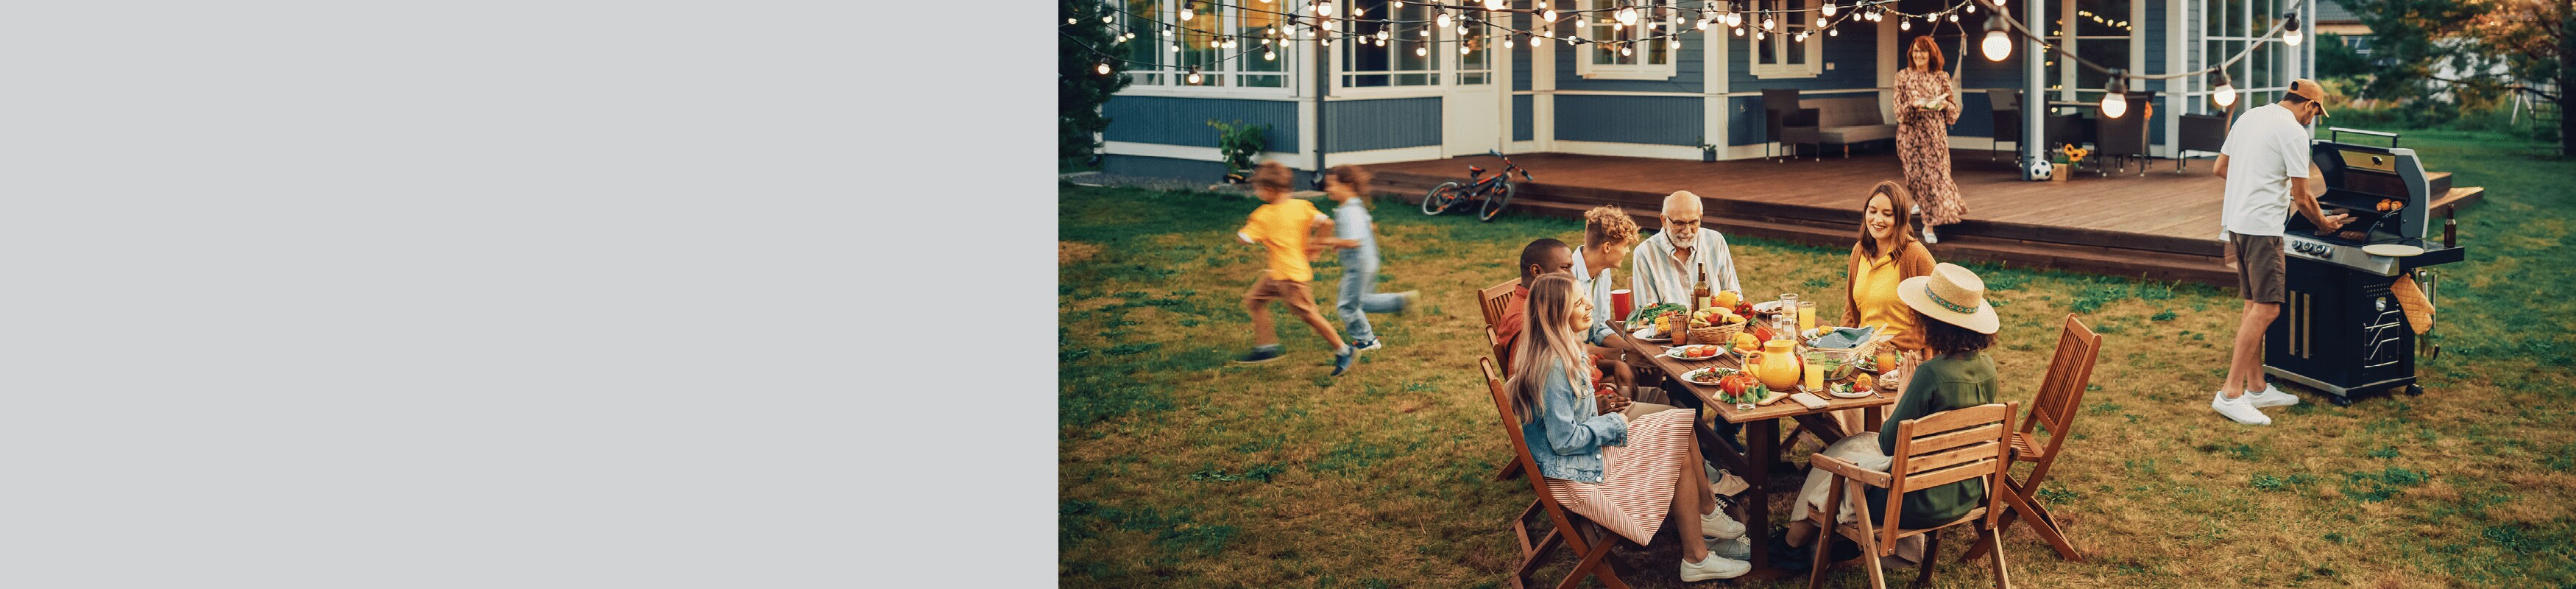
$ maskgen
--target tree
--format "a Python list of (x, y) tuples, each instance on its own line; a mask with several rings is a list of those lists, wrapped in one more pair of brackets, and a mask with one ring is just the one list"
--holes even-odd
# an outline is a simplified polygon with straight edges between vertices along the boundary
[(2361, 80), (2370, 74), (2372, 69), (2367, 60), (2354, 49), (2345, 44), (2341, 36), (2331, 33), (2318, 34), (2313, 41), (2317, 46), (2318, 74), (2321, 79), (2336, 79)]
[[(1124, 62), (1111, 57), (1118, 42), (1102, 19), (1108, 12), (1107, 6), (1095, 0), (1060, 0), (1058, 19), (1070, 19), (1059, 27), (1059, 158), (1089, 158), (1099, 146), (1094, 137), (1112, 122), (1100, 112), (1102, 105), (1131, 82)], [(1106, 74), (1100, 70), (1104, 65), (1108, 68)]]
[[(2576, 82), (2576, 40), (2568, 34), (2576, 25), (2576, 12), (2567, 0), (2341, 0), (2374, 35), (2373, 58), (2387, 61), (2374, 69), (2363, 95), (2401, 103), (2424, 99), (2441, 90), (2470, 102), (2522, 93), (2554, 103), (2561, 114), (2558, 133), (2563, 153), (2576, 153), (2576, 120), (2563, 115), (2576, 105), (2569, 100), (2570, 82)], [(2535, 88), (2531, 82), (2547, 82), (2547, 88)]]

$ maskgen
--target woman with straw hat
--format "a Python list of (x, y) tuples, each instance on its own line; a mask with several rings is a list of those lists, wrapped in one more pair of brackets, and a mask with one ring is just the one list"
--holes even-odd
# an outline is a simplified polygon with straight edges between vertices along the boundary
[[(1850, 436), (1818, 452), (1844, 459), (1866, 468), (1885, 470), (1891, 462), (1898, 423), (1949, 410), (1993, 403), (1997, 386), (1995, 361), (1982, 352), (1993, 344), (1999, 321), (1994, 309), (1983, 299), (1983, 281), (1971, 271), (1955, 264), (1939, 263), (1931, 274), (1904, 279), (1897, 288), (1898, 298), (1915, 313), (1929, 357), (1911, 369), (1902, 394), (1876, 436)], [(1986, 490), (1982, 479), (1971, 479), (1904, 494), (1900, 526), (1926, 527), (1961, 517), (1985, 501)], [(1772, 562), (1799, 566), (1809, 561), (1802, 549), (1818, 531), (1806, 518), (1809, 508), (1821, 508), (1829, 490), (1832, 473), (1819, 469), (1811, 470), (1791, 513), (1793, 522), (1784, 538), (1788, 545), (1774, 547)], [(1888, 500), (1883, 490), (1872, 488), (1866, 493), (1873, 517), (1883, 517)], [(1898, 546), (1898, 556), (1923, 563), (1919, 535)]]

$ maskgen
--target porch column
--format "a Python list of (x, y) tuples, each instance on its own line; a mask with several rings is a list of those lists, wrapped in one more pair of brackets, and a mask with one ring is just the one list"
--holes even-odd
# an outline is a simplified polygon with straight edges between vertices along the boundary
[(2046, 115), (2051, 109), (2046, 107), (2049, 100), (2046, 92), (2044, 63), (2049, 59), (2043, 52), (2048, 51), (2041, 39), (2048, 31), (2046, 23), (2047, 0), (2023, 0), (2020, 4), (2026, 8), (2024, 28), (2035, 34), (2025, 38), (2023, 56), (2026, 84), (2023, 101), (2023, 138), (2018, 142), (2022, 158), (2019, 162), (2025, 180), (2037, 180), (2030, 173), (2030, 162), (2044, 160), (2044, 144)]

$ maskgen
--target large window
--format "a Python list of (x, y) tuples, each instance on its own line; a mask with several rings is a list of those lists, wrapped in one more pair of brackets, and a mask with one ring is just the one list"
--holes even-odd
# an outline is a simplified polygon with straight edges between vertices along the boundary
[[(2243, 50), (2272, 27), (2280, 14), (2303, 7), (2304, 3), (2296, 0), (2194, 0), (2193, 4), (2199, 15), (2192, 35), (2201, 43), (2202, 57), (2192, 70), (2215, 65)], [(2259, 46), (2244, 59), (2228, 67), (2227, 73), (2239, 93), (2235, 109), (2240, 112), (2249, 107), (2276, 101), (2295, 75), (2295, 67), (2289, 60), (2295, 60), (2298, 53), (2276, 41)], [(2191, 82), (2202, 97), (2211, 89), (2206, 79)], [(2205, 99), (2191, 101), (2195, 108), (2214, 110)]]
[[(1638, 15), (1634, 25), (1620, 23), (1611, 12), (1586, 13), (1586, 28), (1576, 34), (1594, 42), (1580, 46), (1581, 57), (1577, 60), (1577, 75), (1584, 78), (1601, 79), (1669, 79), (1677, 74), (1676, 51), (1671, 41), (1678, 38), (1680, 13), (1672, 2), (1634, 2)], [(1620, 8), (1622, 3), (1611, 0), (1582, 0), (1576, 5), (1582, 10), (1603, 10)]]
[(1815, 30), (1815, 19), (1820, 18), (1816, 12), (1800, 12), (1817, 6), (1812, 0), (1755, 0), (1751, 4), (1757, 12), (1746, 24), (1752, 29), (1753, 63), (1751, 70), (1757, 78), (1784, 78), (1815, 77), (1822, 72), (1822, 46), (1827, 36), (1813, 33), (1800, 41), (1799, 35)]
[[(2094, 63), (2142, 74), (2148, 71), (2144, 63), (2132, 63), (2132, 47), (2144, 41), (2137, 30), (2140, 25), (2131, 21), (2133, 0), (2060, 0), (2055, 7), (2058, 26), (2050, 33), (2057, 45), (2073, 47), (2076, 54)], [(2091, 103), (2099, 100), (2109, 85), (2109, 75), (2063, 59), (2051, 59), (2049, 81), (2054, 100)], [(2144, 84), (2132, 79), (2129, 84), (2131, 91), (2144, 91)]]
[(1340, 56), (1340, 84), (1344, 87), (1386, 87), (1488, 84), (1492, 79), (1492, 44), (1501, 41), (1488, 27), (1457, 18), (1472, 12), (1451, 11), (1451, 25), (1444, 30), (1436, 25), (1438, 14), (1432, 6), (1386, 0), (1357, 0), (1344, 3), (1343, 14), (1362, 14), (1363, 18), (1340, 21), (1351, 29), (1335, 44)]
[[(1280, 23), (1278, 16), (1257, 8), (1220, 7), (1201, 2), (1193, 5), (1193, 20), (1178, 22), (1179, 3), (1162, 0), (1123, 0), (1117, 4), (1124, 12), (1114, 33), (1133, 33), (1136, 37), (1124, 43), (1124, 57), (1137, 63), (1129, 65), (1134, 86), (1176, 86), (1284, 88), (1291, 55), (1286, 45), (1265, 45), (1258, 41)], [(1194, 67), (1199, 75), (1194, 83), (1187, 73)], [(1168, 29), (1154, 22), (1179, 23)], [(1252, 37), (1230, 40), (1228, 33)]]

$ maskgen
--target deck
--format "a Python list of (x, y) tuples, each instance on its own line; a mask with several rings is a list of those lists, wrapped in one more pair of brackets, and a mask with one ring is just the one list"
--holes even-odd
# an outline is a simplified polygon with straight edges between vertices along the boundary
[[(2103, 176), (2089, 166), (2067, 182), (2022, 182), (2005, 152), (1991, 159), (1984, 150), (1953, 150), (1954, 178), (1970, 209), (1961, 223), (1943, 227), (1931, 251), (1942, 260), (1996, 262), (2016, 266), (2233, 286), (2234, 276), (2221, 262), (2222, 242), (2218, 238), (2223, 181), (2211, 173), (2212, 160), (2189, 160), (2178, 174), (2173, 160), (2153, 160), (2142, 175), (2135, 166)], [(1707, 224), (1725, 233), (1845, 248), (1855, 239), (1862, 198), (1876, 181), (1901, 179), (1900, 164), (1894, 154), (1880, 153), (1790, 161), (1746, 160), (1715, 162), (1561, 154), (1523, 154), (1512, 158), (1538, 180), (1519, 184), (1511, 207), (1515, 212), (1573, 217), (1594, 206), (1609, 204), (1627, 208), (1643, 227), (1654, 229), (1663, 196), (1684, 189), (1706, 198)], [(1464, 178), (1468, 164), (1500, 170), (1500, 160), (1489, 155), (1374, 165), (1379, 190), (1417, 201), (1432, 185)], [(2476, 201), (2482, 188), (2454, 188), (2433, 203), (2436, 211)], [(2435, 172), (2437, 187), (2448, 185), (2448, 173)]]

